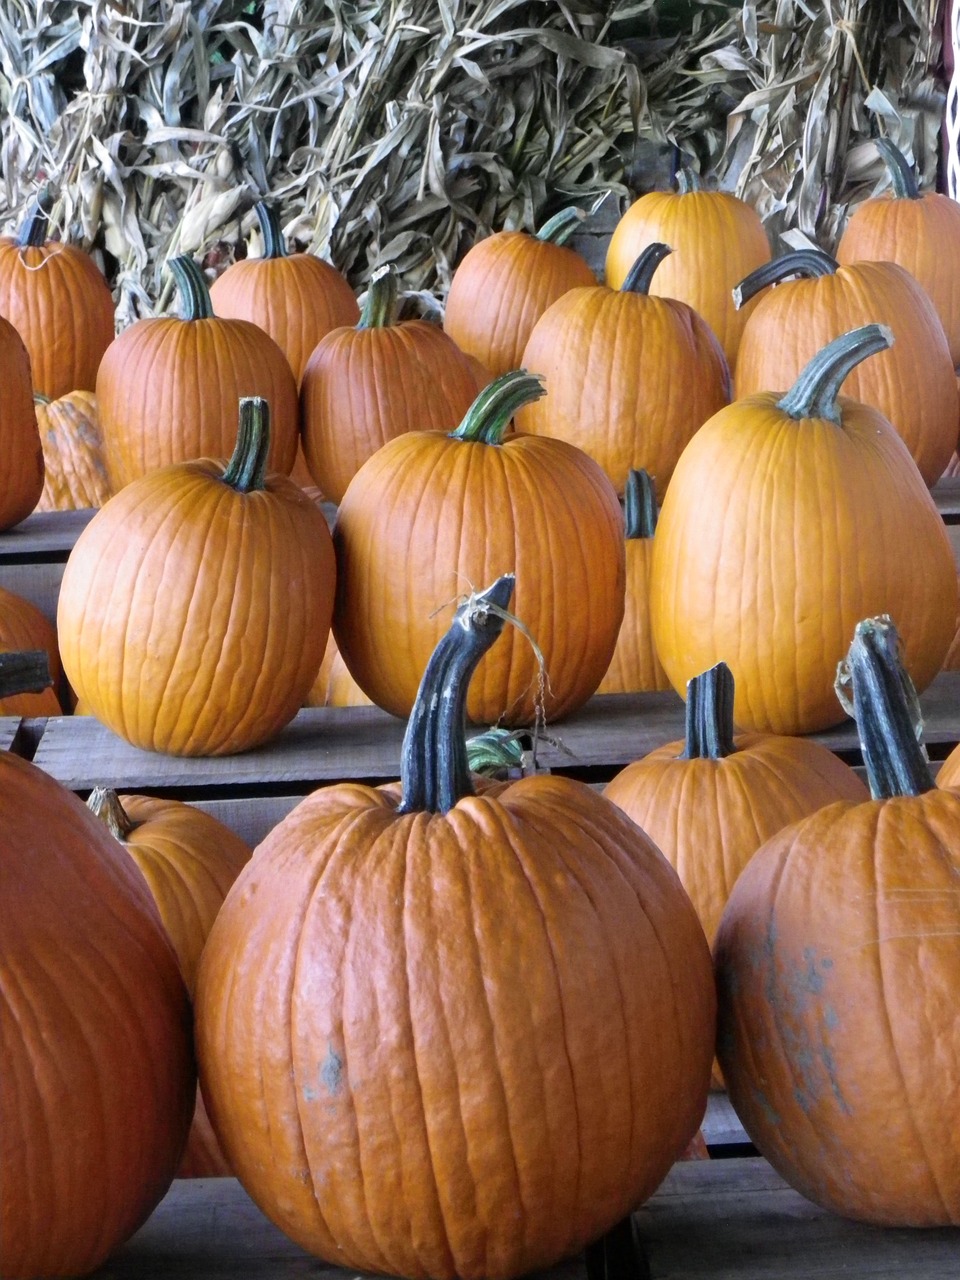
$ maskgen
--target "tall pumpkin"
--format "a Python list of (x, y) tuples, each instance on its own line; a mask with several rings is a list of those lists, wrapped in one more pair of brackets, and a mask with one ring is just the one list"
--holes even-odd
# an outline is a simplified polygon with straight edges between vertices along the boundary
[(36, 507), (38, 511), (88, 509), (101, 507), (110, 495), (95, 395), (90, 391), (76, 390), (53, 400), (35, 395), (36, 414), (44, 460), (44, 480), (42, 493)]
[(579, 449), (559, 439), (504, 432), (515, 410), (544, 390), (539, 380), (518, 371), (503, 376), (481, 392), (455, 432), (412, 431), (389, 442), (364, 464), (347, 489), (333, 526), (339, 572), (333, 632), (350, 674), (375, 703), (396, 715), (409, 715), (426, 662), (444, 630), (447, 605), (496, 573), (515, 572), (517, 609), (530, 635), (512, 627), (482, 661), (468, 698), (468, 715), (475, 723), (531, 724), (540, 702), (547, 718), (558, 718), (580, 705), (596, 690), (611, 660), (624, 609), (625, 559), (622, 515), (614, 488), (597, 464)]
[(335, 562), (328, 526), (318, 507), (286, 476), (266, 473), (270, 418), (264, 400), (241, 399), (239, 437), (230, 462), (203, 459), (154, 470), (120, 490), (87, 524), (70, 553), (60, 587), (57, 626), (64, 669), (85, 709), (134, 746), (181, 755), (216, 755), (245, 750), (274, 736), (299, 710), (321, 663), (333, 606)]
[(33, 396), (29, 355), (20, 335), (9, 321), (0, 319), (0, 385), (2, 392), (0, 399), (0, 532), (20, 522), (34, 510), (42, 492), (44, 479), (44, 461)]
[(121, 333), (105, 353), (97, 378), (96, 390), (107, 473), (114, 492), (148, 472), (171, 463), (195, 459), (228, 457), (236, 438), (237, 402), (242, 397), (261, 397), (270, 404), (272, 440), (269, 461), (270, 470), (289, 474), (295, 460), (299, 436), (299, 410), (296, 382), (286, 357), (271, 337), (252, 321), (216, 317), (202, 270), (195, 261), (182, 255), (168, 264), (180, 292), (181, 316), (151, 317), (136, 322)]
[(420, 1280), (497, 1280), (522, 1275), (576, 1252), (616, 1223), (654, 1190), (699, 1124), (706, 1098), (712, 1053), (713, 978), (703, 933), (672, 869), (638, 827), (584, 784), (540, 775), (472, 794), (463, 729), (467, 682), (482, 653), (497, 637), (512, 585), (509, 576), (461, 607), (431, 660), (403, 743), (401, 788), (344, 784), (316, 790), (270, 833), (227, 896), (202, 957), (197, 1002), (197, 1042), (203, 1084), (216, 1128), (244, 1186), (267, 1215), (303, 1247), (341, 1266)]
[(738, 399), (700, 428), (681, 458), (661, 509), (654, 549), (651, 600), (654, 639), (661, 662), (678, 693), (692, 676), (721, 660), (729, 664), (736, 681), (735, 723), (744, 729), (800, 734), (823, 729), (844, 719), (833, 692), (834, 675), (859, 618), (882, 612), (895, 613), (903, 638), (906, 665), (918, 687), (924, 688), (939, 670), (953, 635), (957, 608), (957, 573), (946, 528), (901, 438), (877, 410), (837, 395), (838, 389), (858, 362), (890, 345), (890, 332), (868, 325), (836, 339), (815, 356), (786, 395), (769, 391)]
[(667, 245), (656, 243), (644, 249), (618, 291), (598, 284), (568, 291), (545, 311), (534, 327), (523, 352), (521, 366), (544, 376), (547, 395), (522, 407), (517, 416), (517, 429), (534, 434), (546, 434), (567, 440), (596, 459), (621, 494), (631, 468), (642, 468), (652, 476), (661, 499), (679, 456), (694, 432), (731, 398), (730, 374), (724, 354), (707, 323), (687, 304), (673, 298), (651, 296), (651, 285), (671, 250)]
[(886, 1226), (960, 1225), (960, 1019), (956, 1018), (960, 992), (960, 795), (933, 788), (904, 686), (909, 682), (893, 656), (890, 629), (883, 620), (866, 620), (858, 629), (848, 656), (854, 707), (873, 798), (860, 803), (836, 802), (780, 832), (759, 849), (733, 889), (714, 946), (720, 1005), (718, 1052), (731, 1100), (752, 1141), (787, 1181), (808, 1198), (840, 1214)]
[(92, 257), (77, 246), (46, 238), (52, 202), (49, 192), (43, 191), (32, 205), (16, 237), (0, 237), (0, 315), (18, 330), (29, 352), (34, 389), (51, 400), (78, 389), (94, 390), (100, 361), (115, 335), (115, 311), (111, 291)]

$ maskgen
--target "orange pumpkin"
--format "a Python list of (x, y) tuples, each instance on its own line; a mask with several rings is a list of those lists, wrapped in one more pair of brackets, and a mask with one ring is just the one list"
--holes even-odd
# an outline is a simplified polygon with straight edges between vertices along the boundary
[(594, 273), (584, 259), (565, 243), (582, 222), (582, 211), (567, 208), (547, 221), (535, 235), (522, 230), (500, 231), (473, 244), (453, 273), (444, 311), (444, 328), (460, 348), (476, 359), (496, 377), (521, 366), (522, 354), (534, 325), (550, 304), (571, 288), (596, 284)]
[(837, 390), (858, 362), (890, 345), (890, 331), (870, 325), (834, 340), (815, 357), (786, 394), (767, 392), (737, 400), (701, 427), (683, 453), (661, 509), (654, 546), (651, 599), (654, 642), (665, 670), (679, 693), (691, 677), (719, 661), (728, 662), (736, 681), (735, 721), (740, 728), (800, 734), (823, 729), (844, 719), (832, 690), (835, 673), (859, 618), (882, 612), (896, 613), (902, 631), (906, 665), (918, 687), (924, 688), (939, 670), (953, 635), (958, 606), (956, 565), (945, 526), (902, 439), (876, 409), (839, 396)]
[(48, 192), (44, 190), (32, 206), (17, 236), (0, 238), (0, 315), (12, 324), (20, 334), (29, 353), (34, 390), (52, 400), (77, 389), (94, 390), (100, 360), (115, 336), (115, 313), (111, 291), (92, 257), (79, 247), (47, 239), (48, 219), (53, 204)]
[(268, 411), (263, 400), (241, 399), (239, 438), (230, 463), (204, 459), (154, 470), (119, 491), (90, 521), (70, 552), (60, 588), (57, 625), (64, 670), (86, 709), (133, 746), (180, 755), (219, 755), (243, 750), (271, 738), (297, 713), (320, 666), (333, 604), (335, 564), (329, 529), (321, 512), (287, 476), (264, 473), (269, 444)]
[(713, 977), (702, 929), (672, 869), (636, 824), (582, 783), (542, 774), (473, 794), (463, 732), (467, 681), (501, 627), (512, 584), (509, 575), (462, 607), (431, 660), (404, 740), (401, 787), (331, 786), (313, 792), (270, 833), (228, 894), (203, 953), (197, 996), (197, 1043), (203, 1086), (217, 1131), (243, 1185), (266, 1214), (301, 1246), (345, 1268), (414, 1278), (503, 1280), (548, 1266), (593, 1241), (653, 1191), (696, 1130), (706, 1101), (713, 1047)]
[(662, 497), (681, 451), (697, 429), (731, 399), (730, 377), (725, 357), (709, 326), (685, 302), (649, 294), (659, 266), (671, 251), (665, 244), (653, 244), (643, 251), (618, 291), (599, 284), (570, 290), (550, 306), (534, 326), (520, 364), (544, 377), (547, 395), (522, 407), (515, 422), (520, 431), (559, 437), (584, 450), (599, 463), (621, 494), (631, 468), (644, 468), (654, 479), (658, 496)]
[(166, 464), (200, 458), (228, 457), (236, 437), (237, 402), (241, 397), (262, 397), (270, 403), (272, 439), (269, 468), (288, 475), (295, 461), (299, 435), (299, 410), (296, 382), (285, 355), (269, 335), (251, 321), (215, 317), (204, 277), (198, 264), (188, 257), (177, 257), (168, 264), (183, 300), (181, 316), (152, 317), (132, 323), (109, 347), (101, 363), (96, 388), (106, 466), (113, 491)]
[(333, 631), (350, 674), (375, 703), (396, 715), (409, 715), (427, 659), (444, 631), (444, 608), (498, 571), (517, 573), (517, 610), (530, 635), (511, 627), (481, 664), (469, 694), (468, 715), (476, 723), (532, 724), (541, 701), (544, 715), (556, 719), (582, 704), (596, 689), (611, 660), (624, 611), (625, 557), (622, 514), (613, 486), (593, 459), (563, 440), (503, 431), (516, 410), (543, 390), (540, 381), (519, 371), (505, 375), (482, 391), (455, 432), (412, 431), (389, 442), (362, 466), (341, 500), (334, 529), (339, 579)]
[(740, 876), (725, 910), (715, 944), (720, 1010), (717, 1050), (731, 1100), (751, 1140), (781, 1175), (807, 1198), (843, 1215), (886, 1226), (960, 1225), (960, 1093), (956, 1086), (960, 1049), (960, 953), (960, 795), (933, 788), (904, 688), (905, 673), (892, 658), (890, 629), (882, 618), (859, 625), (848, 660), (857, 723), (874, 798), (858, 803), (839, 801), (786, 828), (763, 845)]
[(44, 477), (44, 461), (33, 398), (29, 357), (25, 345), (15, 329), (8, 321), (0, 319), (0, 382), (3, 392), (0, 402), (0, 532), (13, 527), (34, 510), (42, 492)]
[(685, 168), (678, 175), (677, 192), (650, 192), (638, 198), (624, 213), (613, 232), (606, 255), (605, 278), (610, 288), (619, 289), (642, 251), (651, 243), (664, 242), (674, 250), (651, 284), (651, 294), (683, 300), (705, 320), (720, 341), (731, 369), (735, 367), (740, 337), (751, 307), (735, 309), (731, 292), (738, 281), (771, 257), (770, 245), (760, 217), (750, 205), (730, 193), (702, 189), (696, 174)]
[(91, 391), (78, 390), (67, 393), (55, 400), (35, 395), (36, 413), (44, 460), (44, 477), (43, 490), (35, 510), (42, 511), (100, 508), (110, 495), (95, 396)]
[(789, 387), (809, 360), (832, 339), (857, 326), (875, 322), (886, 325), (895, 336), (892, 347), (853, 369), (843, 385), (844, 394), (876, 408), (892, 423), (906, 443), (927, 485), (932, 486), (944, 471), (958, 440), (958, 397), (956, 376), (942, 325), (930, 299), (909, 273), (893, 262), (860, 262), (844, 267), (818, 249), (789, 254), (754, 271), (736, 289), (737, 298), (749, 300), (773, 283), (777, 286), (760, 297), (742, 332), (735, 377), (738, 396)]
[(305, 707), (372, 705), (371, 700), (362, 690), (350, 674), (337, 647), (334, 636), (331, 630), (319, 672), (305, 700)]
[(356, 324), (360, 314), (357, 300), (348, 282), (335, 267), (311, 253), (288, 253), (284, 244), (276, 208), (266, 201), (259, 201), (255, 207), (263, 239), (263, 257), (239, 260), (228, 267), (210, 286), (210, 296), (217, 316), (251, 321), (269, 333), (286, 355), (298, 384), (309, 356), (318, 342), (334, 328)]
[(0, 652), (15, 652), (25, 650), (43, 650), (47, 655), (52, 685), (41, 692), (27, 692), (0, 699), (0, 715), (32, 717), (56, 716), (62, 713), (57, 693), (62, 675), (56, 632), (53, 626), (33, 603), (0, 586)]

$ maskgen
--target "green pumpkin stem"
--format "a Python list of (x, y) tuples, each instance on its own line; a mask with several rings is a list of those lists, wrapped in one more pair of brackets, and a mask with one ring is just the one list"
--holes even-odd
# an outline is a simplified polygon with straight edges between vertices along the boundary
[(915, 173), (903, 154), (889, 138), (879, 136), (875, 141), (876, 147), (887, 168), (891, 179), (895, 198), (914, 199), (922, 198)]
[(587, 216), (584, 210), (575, 207), (571, 207), (560, 211), (545, 222), (536, 233), (536, 238), (542, 241), (558, 245), (564, 245), (576, 232)]
[(508, 424), (520, 408), (544, 395), (545, 391), (541, 375), (532, 375), (521, 369), (502, 374), (480, 391), (458, 427), (449, 434), (451, 438), (494, 445), (501, 443)]
[(278, 212), (273, 204), (267, 201), (258, 201), (254, 210), (257, 216), (261, 231), (263, 243), (263, 258), (271, 260), (281, 259), (288, 256), (280, 225)]
[(242, 494), (265, 488), (266, 467), (270, 441), (270, 414), (268, 401), (262, 397), (242, 397), (239, 402), (239, 421), (237, 442), (223, 475), (223, 481)]
[(181, 255), (170, 260), (167, 265), (173, 277), (180, 299), (180, 318), (185, 321), (194, 321), (214, 318), (214, 312), (208, 286), (200, 265), (192, 258), (186, 255)]
[(645, 247), (633, 264), (621, 286), (620, 291), (648, 295), (654, 273), (664, 258), (672, 252), (671, 247), (661, 242), (655, 242)]
[(48, 654), (44, 649), (38, 650), (0, 652), (0, 698), (12, 697), (24, 693), (39, 693), (52, 686), (53, 682), (50, 672)]
[(43, 247), (47, 237), (49, 216), (53, 207), (53, 198), (49, 187), (45, 186), (38, 194), (29, 209), (17, 233), (16, 244), (18, 248), (33, 247)]
[(405, 733), (401, 758), (402, 799), (398, 811), (446, 813), (463, 797), (473, 794), (465, 736), (466, 701), (469, 682), (479, 662), (500, 634), (504, 624), (503, 612), (510, 600), (516, 578), (507, 573), (490, 587), (458, 607), (450, 628), (438, 644), (427, 665)]
[(399, 288), (397, 273), (391, 264), (375, 271), (372, 275), (357, 328), (368, 329), (388, 327), (394, 323), (397, 307)]
[(469, 769), (472, 773), (487, 776), (498, 777), (511, 769), (521, 768), (523, 761), (523, 747), (521, 739), (517, 731), (495, 726), (467, 740), (466, 746)]
[(685, 743), (681, 759), (721, 759), (735, 753), (733, 712), (735, 687), (732, 671), (723, 661), (687, 682), (685, 720)]
[(87, 800), (87, 806), (107, 827), (115, 838), (124, 843), (137, 825), (126, 812), (115, 789), (99, 785), (93, 788)]
[[(837, 692), (841, 702), (855, 717), (871, 794), (874, 799), (920, 795), (934, 788), (925, 752), (920, 740), (922, 725), (916, 691), (900, 657), (900, 641), (895, 625), (887, 615), (858, 622), (846, 659), (838, 669)], [(845, 695), (845, 685), (852, 689), (852, 700)]]
[(794, 251), (760, 266), (743, 279), (733, 290), (734, 307), (738, 309), (766, 287), (780, 282), (789, 276), (800, 276), (804, 278), (817, 278), (836, 273), (839, 265), (836, 259), (822, 250), (816, 248)]
[(682, 195), (702, 191), (702, 184), (699, 175), (695, 170), (685, 164), (676, 173), (677, 192)]
[(630, 469), (624, 488), (624, 518), (626, 539), (640, 539), (654, 537), (658, 515), (656, 499), (655, 486), (648, 472), (642, 469)]
[(855, 367), (869, 356), (890, 348), (894, 340), (892, 331), (885, 325), (869, 324), (841, 335), (819, 351), (802, 370), (793, 386), (778, 402), (777, 407), (795, 419), (820, 418), (840, 424), (841, 416), (837, 398), (841, 384)]

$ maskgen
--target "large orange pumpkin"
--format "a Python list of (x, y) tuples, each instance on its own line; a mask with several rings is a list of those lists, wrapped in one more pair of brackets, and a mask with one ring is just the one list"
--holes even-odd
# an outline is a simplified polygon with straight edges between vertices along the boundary
[(0, 699), (0, 715), (33, 717), (54, 716), (61, 714), (61, 706), (57, 692), (62, 675), (56, 631), (50, 621), (33, 603), (0, 586), (0, 653), (42, 649), (47, 655), (52, 685), (41, 692), (27, 692)]
[(643, 251), (618, 291), (598, 284), (569, 290), (546, 310), (534, 327), (522, 355), (522, 366), (543, 376), (547, 395), (522, 407), (516, 418), (518, 430), (566, 439), (596, 459), (621, 494), (631, 469), (642, 468), (652, 476), (661, 499), (681, 452), (695, 431), (731, 398), (730, 374), (724, 354), (708, 325), (689, 305), (673, 298), (651, 296), (650, 289), (660, 265), (672, 250), (657, 242)]
[(328, 524), (317, 506), (286, 476), (264, 473), (270, 435), (265, 401), (241, 399), (239, 439), (230, 462), (203, 459), (154, 470), (123, 488), (93, 517), (74, 545), (64, 571), (58, 602), (58, 632), (64, 669), (84, 707), (125, 740), (146, 749), (186, 755), (220, 755), (249, 748), (275, 735), (299, 710), (321, 663), (333, 606), (335, 562)]
[(661, 509), (654, 546), (650, 610), (657, 653), (675, 689), (682, 693), (688, 679), (721, 660), (729, 664), (736, 681), (735, 721), (740, 728), (786, 733), (812, 732), (842, 721), (844, 715), (833, 693), (834, 675), (860, 617), (893, 612), (901, 629), (907, 666), (917, 686), (923, 689), (940, 669), (954, 632), (957, 609), (957, 572), (946, 528), (903, 441), (877, 410), (838, 395), (838, 388), (858, 362), (889, 345), (890, 332), (870, 325), (836, 339), (815, 356), (787, 394), (767, 392), (737, 400), (701, 427), (683, 453)]
[(531, 724), (540, 703), (547, 718), (558, 718), (582, 704), (596, 689), (611, 660), (624, 610), (625, 556), (622, 515), (614, 487), (593, 459), (562, 439), (503, 432), (516, 409), (543, 391), (540, 381), (519, 371), (505, 375), (482, 391), (455, 432), (412, 431), (389, 442), (366, 462), (351, 482), (340, 505), (333, 530), (339, 563), (334, 633), (350, 673), (373, 702), (396, 715), (409, 715), (425, 665), (445, 628), (446, 607), (495, 574), (515, 571), (517, 610), (530, 635), (511, 627), (481, 664), (469, 694), (468, 715), (475, 723)]
[(111, 291), (92, 257), (77, 246), (47, 239), (48, 219), (53, 204), (48, 191), (43, 191), (32, 206), (17, 236), (0, 238), (0, 315), (11, 323), (21, 335), (29, 353), (34, 389), (52, 400), (77, 389), (94, 390), (101, 358), (115, 336), (115, 313)]
[(43, 452), (45, 473), (42, 493), (35, 507), (39, 511), (88, 509), (101, 507), (111, 493), (103, 455), (103, 447), (95, 396), (91, 391), (76, 390), (53, 400), (35, 395), (37, 421)]
[(0, 531), (10, 528), (21, 521), (34, 510), (42, 492), (44, 477), (44, 461), (33, 396), (29, 355), (17, 331), (8, 321), (0, 319), (0, 385), (2, 392), (0, 399)]
[(838, 1213), (885, 1226), (960, 1225), (960, 1018), (960, 794), (933, 788), (903, 685), (905, 674), (890, 658), (889, 628), (870, 619), (858, 628), (849, 659), (855, 712), (874, 798), (857, 804), (841, 800), (784, 829), (757, 852), (733, 889), (714, 946), (720, 1005), (718, 1053), (731, 1100), (752, 1141), (786, 1180), (810, 1199)]
[(220, 318), (214, 314), (205, 278), (198, 264), (189, 257), (177, 257), (168, 264), (181, 294), (181, 315), (146, 318), (127, 327), (109, 347), (100, 365), (96, 389), (106, 466), (113, 492), (148, 472), (168, 464), (204, 457), (228, 457), (236, 437), (237, 401), (242, 397), (261, 397), (270, 404), (272, 438), (269, 468), (288, 475), (295, 461), (299, 436), (299, 409), (296, 381), (284, 353), (264, 330), (249, 320)]
[(927, 294), (905, 269), (892, 262), (859, 262), (843, 267), (819, 249), (794, 252), (760, 267), (738, 285), (737, 296), (747, 301), (775, 283), (759, 300), (744, 328), (738, 353), (735, 382), (738, 396), (789, 387), (816, 352), (845, 331), (872, 322), (885, 324), (895, 336), (892, 347), (853, 369), (842, 386), (845, 395), (877, 408), (894, 426), (905, 441), (928, 487), (938, 481), (958, 443), (958, 392), (953, 363), (940, 319)]
[(712, 1054), (713, 976), (702, 930), (674, 872), (638, 827), (584, 784), (541, 774), (472, 794), (463, 731), (466, 684), (483, 651), (496, 637), (510, 593), (509, 576), (461, 607), (431, 661), (404, 741), (401, 789), (342, 784), (314, 792), (269, 834), (227, 896), (202, 957), (197, 997), (197, 1041), (203, 1086), (216, 1129), (243, 1185), (266, 1214), (303, 1247), (349, 1269), (435, 1280), (501, 1280), (551, 1265), (601, 1235), (651, 1193), (697, 1129), (706, 1100)]

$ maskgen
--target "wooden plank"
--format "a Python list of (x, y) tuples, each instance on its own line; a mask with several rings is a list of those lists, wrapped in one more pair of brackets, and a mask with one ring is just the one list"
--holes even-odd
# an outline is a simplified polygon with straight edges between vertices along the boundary
[(21, 718), (13, 716), (0, 717), (0, 751), (7, 751), (12, 748), (21, 724)]
[(35, 512), (17, 525), (0, 535), (0, 563), (59, 558), (65, 560), (80, 533), (96, 513), (95, 508), (76, 511)]
[(751, 1142), (725, 1091), (712, 1089), (709, 1095), (705, 1117), (701, 1125), (701, 1130), (708, 1149), (714, 1150), (729, 1146), (740, 1146)]
[(66, 561), (55, 561), (30, 563), (8, 562), (0, 560), (0, 585), (9, 591), (30, 601), (56, 626), (56, 614), (60, 587)]
[(197, 807), (217, 818), (237, 834), (253, 849), (303, 798), (302, 794), (243, 797), (190, 801)]
[(960, 520), (960, 476), (941, 477), (933, 487), (931, 492), (938, 509), (945, 520), (950, 524)]

